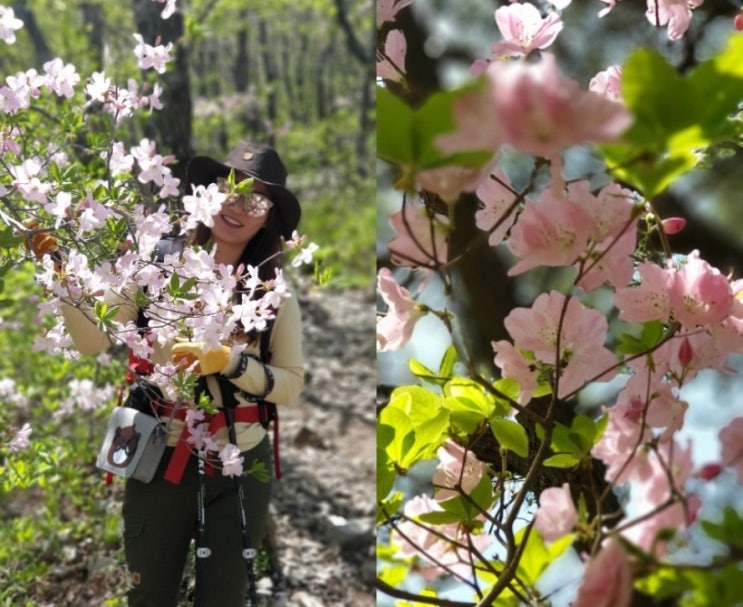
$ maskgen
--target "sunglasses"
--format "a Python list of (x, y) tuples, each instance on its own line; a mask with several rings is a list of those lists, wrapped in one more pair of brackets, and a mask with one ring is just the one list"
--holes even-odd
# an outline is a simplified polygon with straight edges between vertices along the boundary
[(231, 191), (228, 180), (223, 178), (218, 178), (217, 181), (218, 188), (221, 193), (228, 194), (224, 204), (233, 205), (239, 204), (242, 210), (249, 215), (259, 217), (265, 215), (273, 206), (273, 201), (267, 196), (261, 193), (254, 191), (244, 194), (239, 194)]

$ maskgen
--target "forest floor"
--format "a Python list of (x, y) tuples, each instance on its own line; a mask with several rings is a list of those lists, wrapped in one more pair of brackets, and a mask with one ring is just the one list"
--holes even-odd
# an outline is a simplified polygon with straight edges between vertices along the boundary
[(306, 607), (335, 606), (362, 607), (374, 605), (375, 557), (376, 450), (375, 439), (376, 342), (373, 293), (360, 291), (339, 293), (321, 292), (301, 298), (305, 330), (304, 343), (308, 375), (301, 406), (281, 414), (281, 459), (283, 479), (278, 483), (274, 498), (277, 552), (287, 591), (287, 606)]
[[(374, 300), (372, 291), (319, 291), (300, 294), (307, 375), (305, 388), (298, 407), (280, 409), (280, 457), (283, 479), (274, 482), (274, 494), (271, 505), (275, 566), (272, 578), (264, 574), (258, 581), (262, 607), (367, 607), (375, 604), (375, 410), (376, 346), (374, 336)], [(70, 545), (56, 558), (48, 554), (52, 573), (36, 583), (31, 595), (44, 598), (42, 603), (23, 603), (48, 607), (102, 607), (121, 604), (126, 580), (120, 549), (114, 554), (91, 554), (90, 547)], [(106, 509), (120, 510), (124, 483), (114, 482), (105, 495)], [(181, 607), (193, 604), (186, 596), (192, 594), (193, 574), (187, 570)], [(6, 505), (6, 509), (24, 512), (24, 503)]]

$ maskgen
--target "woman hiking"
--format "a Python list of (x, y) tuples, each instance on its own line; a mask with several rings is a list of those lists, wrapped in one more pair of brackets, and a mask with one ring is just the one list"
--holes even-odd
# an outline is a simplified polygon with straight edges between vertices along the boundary
[[(243, 607), (252, 573), (251, 562), (264, 537), (271, 489), (270, 481), (255, 474), (224, 475), (239, 454), (247, 469), (271, 469), (271, 449), (262, 414), (265, 401), (281, 406), (295, 404), (302, 389), (304, 374), (301, 338), (301, 319), (296, 297), (284, 294), (273, 310), (268, 331), (247, 330), (239, 324), (217, 348), (189, 340), (188, 332), (181, 338), (163, 343), (151, 334), (152, 351), (148, 357), (129, 356), (133, 385), (128, 402), (168, 421), (168, 445), (155, 474), (149, 483), (127, 478), (123, 507), (125, 555), (130, 577), (129, 607), (176, 607), (191, 540), (197, 532), (197, 606), (202, 607)], [(186, 253), (189, 248), (211, 251), (216, 272), (232, 272), (236, 279), (234, 304), (246, 305), (244, 294), (255, 292), (255, 284), (267, 284), (276, 278), (281, 262), (281, 238), (290, 241), (302, 214), (296, 197), (286, 187), (286, 170), (277, 152), (265, 145), (245, 140), (234, 146), (224, 163), (203, 155), (192, 158), (187, 170), (187, 188), (216, 187), (228, 195), (208, 226), (200, 222), (184, 242)], [(208, 412), (170, 401), (147, 379), (154, 365), (175, 364), (183, 373), (197, 373), (195, 400), (208, 398)], [(69, 304), (62, 309), (67, 329), (81, 354), (97, 354), (112, 344), (111, 336), (91, 323), (91, 311)], [(142, 331), (152, 331), (152, 314), (140, 297), (111, 294), (110, 304), (117, 306), (116, 319), (120, 327), (134, 322)], [(216, 457), (231, 443), (237, 444), (230, 461)], [(248, 287), (245, 268), (257, 268)], [(204, 427), (210, 431), (199, 439), (196, 435)], [(180, 254), (178, 247), (166, 252)]]

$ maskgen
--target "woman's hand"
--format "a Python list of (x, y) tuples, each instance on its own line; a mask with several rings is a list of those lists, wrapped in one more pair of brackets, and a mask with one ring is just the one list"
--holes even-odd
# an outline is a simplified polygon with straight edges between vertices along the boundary
[(222, 346), (218, 348), (204, 349), (204, 344), (201, 342), (183, 342), (175, 344), (172, 348), (171, 361), (182, 368), (187, 368), (196, 363), (198, 363), (193, 371), (200, 375), (208, 375), (218, 373), (224, 370), (230, 359), (230, 348), (226, 346)]

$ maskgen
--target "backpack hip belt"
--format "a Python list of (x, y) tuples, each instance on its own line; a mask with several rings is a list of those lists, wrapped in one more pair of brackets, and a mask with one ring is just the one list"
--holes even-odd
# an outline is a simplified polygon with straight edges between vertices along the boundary
[[(174, 484), (179, 484), (191, 455), (192, 451), (187, 442), (190, 432), (189, 427), (185, 423), (167, 467), (164, 478)], [(263, 422), (259, 404), (259, 406), (242, 406), (234, 408), (234, 416), (235, 422), (250, 423), (259, 423)], [(211, 435), (227, 425), (226, 417), (223, 410), (214, 415), (206, 414), (205, 423), (208, 423), (209, 432)], [(276, 418), (273, 425), (273, 439), (274, 469), (277, 480), (281, 478), (281, 473), (279, 459), (278, 421)], [(175, 412), (174, 418), (185, 421), (186, 410), (182, 408)], [(164, 415), (172, 411), (173, 403), (164, 403)], [(208, 472), (213, 473), (213, 469), (208, 465)]]

